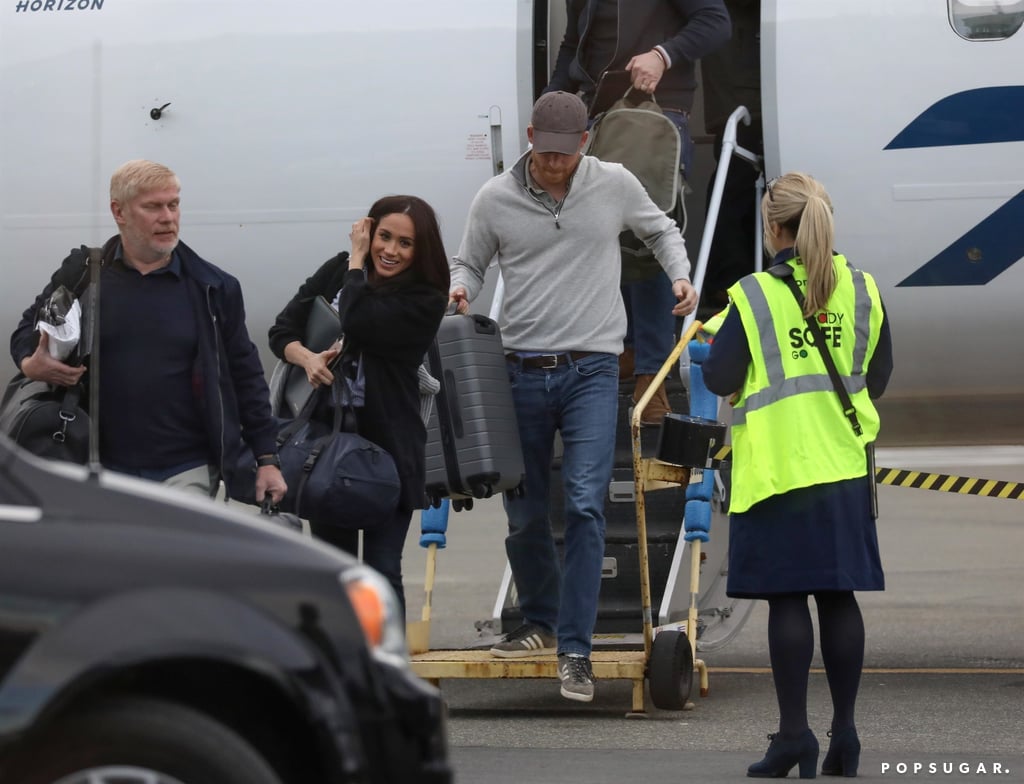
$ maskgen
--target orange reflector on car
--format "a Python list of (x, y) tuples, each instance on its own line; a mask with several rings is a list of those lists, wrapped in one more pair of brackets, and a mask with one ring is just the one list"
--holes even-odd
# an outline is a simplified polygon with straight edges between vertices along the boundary
[(373, 647), (380, 645), (383, 635), (384, 609), (380, 596), (372, 586), (361, 580), (355, 580), (345, 584), (346, 590), (369, 644)]

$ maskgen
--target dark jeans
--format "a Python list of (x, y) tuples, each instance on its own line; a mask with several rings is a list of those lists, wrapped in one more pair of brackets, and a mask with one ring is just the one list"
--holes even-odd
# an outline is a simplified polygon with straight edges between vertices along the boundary
[[(412, 515), (409, 511), (397, 510), (389, 519), (381, 521), (376, 527), (363, 531), (363, 548), (362, 561), (379, 572), (386, 578), (397, 594), (404, 614), (405, 610), (405, 601), (401, 565), (404, 546)], [(310, 520), (310, 527), (314, 536), (346, 552), (358, 557), (358, 549), (359, 531), (332, 526), (322, 521)]]

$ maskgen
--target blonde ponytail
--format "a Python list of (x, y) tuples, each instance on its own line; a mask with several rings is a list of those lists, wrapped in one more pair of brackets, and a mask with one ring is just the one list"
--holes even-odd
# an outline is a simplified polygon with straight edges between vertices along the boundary
[(802, 173), (789, 173), (771, 182), (762, 201), (762, 215), (766, 229), (766, 246), (777, 252), (770, 240), (768, 228), (773, 223), (787, 228), (795, 237), (794, 251), (807, 270), (807, 282), (803, 312), (805, 317), (809, 317), (825, 307), (837, 284), (832, 254), (834, 243), (834, 225), (830, 198), (822, 186), (810, 176)]

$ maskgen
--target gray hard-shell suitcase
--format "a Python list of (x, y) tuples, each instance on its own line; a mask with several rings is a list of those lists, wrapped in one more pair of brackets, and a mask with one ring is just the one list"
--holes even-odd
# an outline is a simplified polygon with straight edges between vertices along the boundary
[(444, 317), (428, 355), (429, 370), (441, 385), (427, 427), (426, 463), (426, 492), (432, 503), (438, 503), (442, 497), (451, 497), (456, 508), (470, 508), (473, 498), (486, 498), (496, 493), (519, 490), (524, 474), (524, 465), (500, 332), (494, 320), (478, 314), (455, 314)]

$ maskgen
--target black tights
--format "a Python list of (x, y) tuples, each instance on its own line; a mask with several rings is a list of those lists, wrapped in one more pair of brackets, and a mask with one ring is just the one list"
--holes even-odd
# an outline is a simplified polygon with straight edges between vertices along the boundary
[[(780, 713), (779, 731), (785, 737), (796, 737), (808, 728), (807, 711), (808, 676), (814, 649), (813, 629), (806, 594), (789, 594), (769, 598), (769, 652)], [(854, 710), (863, 664), (865, 636), (862, 616), (853, 592), (819, 592), (813, 594), (817, 605), (821, 651), (833, 705), (832, 732), (854, 726)]]

